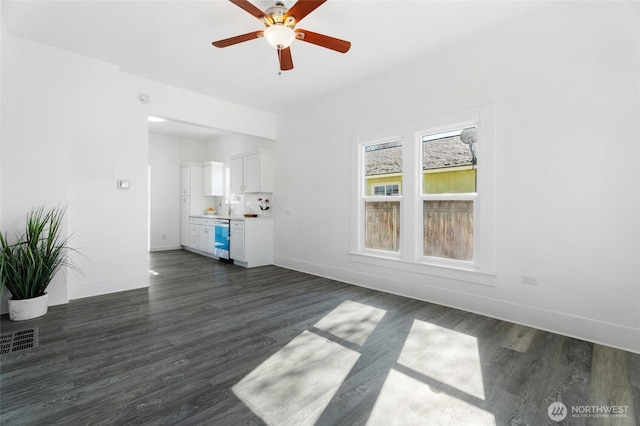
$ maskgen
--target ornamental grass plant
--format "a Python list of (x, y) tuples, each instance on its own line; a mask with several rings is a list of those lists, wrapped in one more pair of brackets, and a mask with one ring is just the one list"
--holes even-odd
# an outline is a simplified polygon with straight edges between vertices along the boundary
[(68, 258), (68, 251), (76, 251), (68, 246), (70, 237), (62, 235), (62, 222), (67, 208), (57, 207), (46, 209), (42, 206), (33, 209), (28, 213), (24, 233), (16, 234), (15, 243), (10, 243), (6, 235), (0, 232), (0, 278), (1, 282), (0, 293), (5, 286), (10, 292), (14, 300), (30, 299), (44, 295), (48, 286), (61, 267), (69, 267), (74, 270), (78, 269)]

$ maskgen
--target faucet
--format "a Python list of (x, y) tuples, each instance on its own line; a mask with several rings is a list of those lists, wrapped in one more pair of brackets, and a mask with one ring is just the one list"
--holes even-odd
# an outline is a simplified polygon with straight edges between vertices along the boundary
[(223, 202), (226, 202), (228, 205), (228, 216), (231, 216), (232, 214), (232, 208), (230, 200), (228, 198), (224, 198), (223, 200), (224, 201), (220, 203), (221, 207)]

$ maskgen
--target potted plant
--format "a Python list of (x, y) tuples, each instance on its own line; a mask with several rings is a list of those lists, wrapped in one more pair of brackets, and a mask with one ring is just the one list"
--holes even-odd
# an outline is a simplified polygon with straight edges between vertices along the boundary
[(27, 216), (24, 234), (16, 234), (15, 243), (10, 243), (6, 235), (0, 234), (0, 289), (6, 287), (11, 293), (12, 297), (8, 300), (10, 319), (16, 321), (30, 319), (46, 314), (48, 307), (48, 296), (46, 289), (60, 268), (65, 266), (77, 269), (67, 258), (68, 251), (72, 249), (68, 246), (69, 238), (61, 235), (62, 220), (67, 209), (58, 207), (47, 209), (43, 207), (33, 208)]

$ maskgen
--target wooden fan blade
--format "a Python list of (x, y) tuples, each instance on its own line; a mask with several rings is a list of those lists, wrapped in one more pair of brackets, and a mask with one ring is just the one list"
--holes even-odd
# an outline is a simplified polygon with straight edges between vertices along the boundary
[(325, 2), (327, 0), (298, 0), (285, 14), (285, 20), (289, 17), (295, 18), (296, 23), (300, 22), (301, 20)]
[(347, 41), (302, 29), (296, 29), (295, 31), (297, 39), (342, 53), (346, 53), (351, 47), (351, 43)]
[(259, 19), (263, 18), (266, 14), (247, 0), (230, 0), (231, 2), (241, 8), (255, 17)]
[(223, 48), (243, 42), (263, 37), (263, 31), (261, 30), (225, 39), (212, 42), (212, 45), (219, 48)]
[(287, 71), (293, 69), (293, 62), (290, 47), (288, 47), (284, 49), (281, 49), (277, 51), (280, 64), (280, 67), (281, 71)]

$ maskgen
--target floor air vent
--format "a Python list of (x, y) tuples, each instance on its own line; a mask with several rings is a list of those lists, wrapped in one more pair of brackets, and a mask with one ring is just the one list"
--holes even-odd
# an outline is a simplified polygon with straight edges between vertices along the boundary
[(0, 355), (8, 354), (38, 347), (38, 328), (33, 328), (2, 334), (0, 337)]

